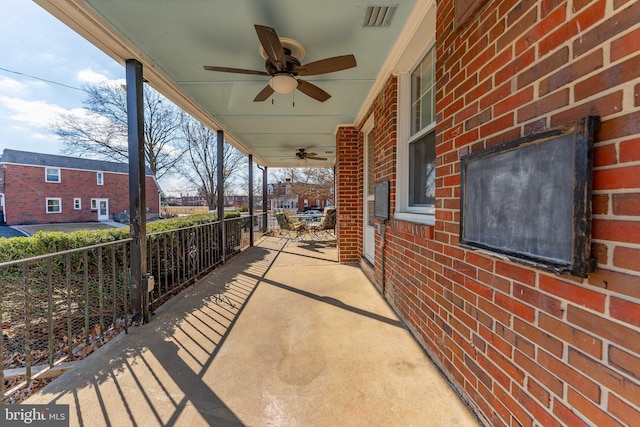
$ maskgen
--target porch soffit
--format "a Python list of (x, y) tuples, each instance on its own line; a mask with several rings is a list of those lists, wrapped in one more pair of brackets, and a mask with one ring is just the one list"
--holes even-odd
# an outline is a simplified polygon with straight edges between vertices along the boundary
[[(294, 152), (303, 147), (328, 159), (324, 161), (309, 160), (306, 166), (330, 167), (336, 162), (335, 131), (341, 125), (357, 125), (389, 75), (395, 73), (415, 34), (419, 34), (429, 10), (436, 8), (433, 0), (391, 0), (377, 3), (397, 6), (389, 27), (365, 28), (362, 23), (369, 2), (365, 0), (346, 2), (342, 0), (310, 1), (288, 0), (201, 1), (145, 0), (34, 0), (120, 64), (131, 58), (139, 60), (143, 65), (145, 79), (155, 88), (191, 115), (214, 130), (223, 130), (228, 141), (246, 154), (252, 154), (257, 163), (270, 167), (299, 166)], [(203, 64), (264, 71), (264, 65), (254, 24), (274, 27), (279, 36), (297, 40), (307, 52), (303, 64), (330, 57), (351, 54), (356, 57), (357, 67), (337, 72), (303, 78), (333, 95), (325, 102), (318, 102), (298, 91), (288, 95), (275, 94), (265, 102), (253, 102), (253, 97), (268, 84), (268, 77), (205, 71)]]

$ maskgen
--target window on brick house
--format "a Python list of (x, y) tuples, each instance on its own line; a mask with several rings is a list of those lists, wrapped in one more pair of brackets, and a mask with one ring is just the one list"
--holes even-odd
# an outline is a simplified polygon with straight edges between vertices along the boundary
[(62, 211), (62, 207), (61, 198), (46, 198), (46, 212), (49, 213), (61, 213)]
[(399, 120), (398, 143), (398, 171), (403, 171), (405, 175), (399, 172), (397, 200), (398, 211), (395, 217), (418, 222), (433, 223), (435, 210), (435, 118), (436, 114), (435, 107), (436, 84), (435, 77), (435, 47), (431, 46), (410, 73), (400, 74), (399, 79)]
[(74, 210), (81, 210), (81, 198), (74, 198)]
[(104, 177), (103, 172), (97, 172), (97, 185), (101, 185), (100, 186), (104, 184)]
[(58, 168), (45, 168), (45, 181), (48, 182), (57, 183), (61, 182), (60, 173), (60, 169)]

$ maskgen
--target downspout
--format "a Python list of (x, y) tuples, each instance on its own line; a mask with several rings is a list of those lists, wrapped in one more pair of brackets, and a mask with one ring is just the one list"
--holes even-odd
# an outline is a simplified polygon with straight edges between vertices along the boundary
[(380, 230), (381, 238), (380, 242), (381, 258), (381, 280), (382, 296), (385, 297), (386, 295), (385, 264), (386, 231), (388, 220), (384, 220), (384, 221), (380, 226)]

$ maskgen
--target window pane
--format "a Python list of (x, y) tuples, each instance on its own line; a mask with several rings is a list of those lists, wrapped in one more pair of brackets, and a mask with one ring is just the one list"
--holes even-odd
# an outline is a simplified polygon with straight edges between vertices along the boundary
[(56, 213), (61, 211), (60, 203), (60, 199), (47, 199), (47, 212), (52, 213)]
[(435, 202), (435, 132), (430, 132), (418, 140), (409, 144), (409, 206), (422, 207), (429, 206), (433, 206)]
[(422, 87), (420, 92), (419, 92), (422, 97), (425, 93), (433, 87), (434, 83), (434, 72), (433, 55), (431, 50), (421, 63), (420, 67)]
[(430, 90), (425, 93), (423, 97), (423, 101), (421, 104), (421, 114), (420, 119), (422, 124), (429, 124), (434, 121), (433, 100), (433, 90)]
[(435, 120), (435, 66), (434, 49), (431, 49), (412, 73), (411, 78), (411, 135), (415, 134), (429, 125)]
[(59, 170), (57, 169), (53, 169), (47, 168), (46, 171), (46, 181), (51, 182), (59, 182)]

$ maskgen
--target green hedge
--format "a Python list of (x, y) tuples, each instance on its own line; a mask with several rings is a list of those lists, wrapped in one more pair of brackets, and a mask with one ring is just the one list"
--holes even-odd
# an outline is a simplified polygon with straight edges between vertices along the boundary
[[(27, 258), (40, 255), (84, 247), (125, 239), (129, 237), (129, 227), (101, 230), (93, 230), (70, 232), (38, 232), (29, 237), (19, 237), (0, 239), (0, 262), (4, 262)], [(147, 234), (152, 233), (166, 231), (214, 222), (218, 219), (216, 213), (206, 213), (147, 222)], [(226, 213), (224, 219), (240, 217), (239, 213)]]

